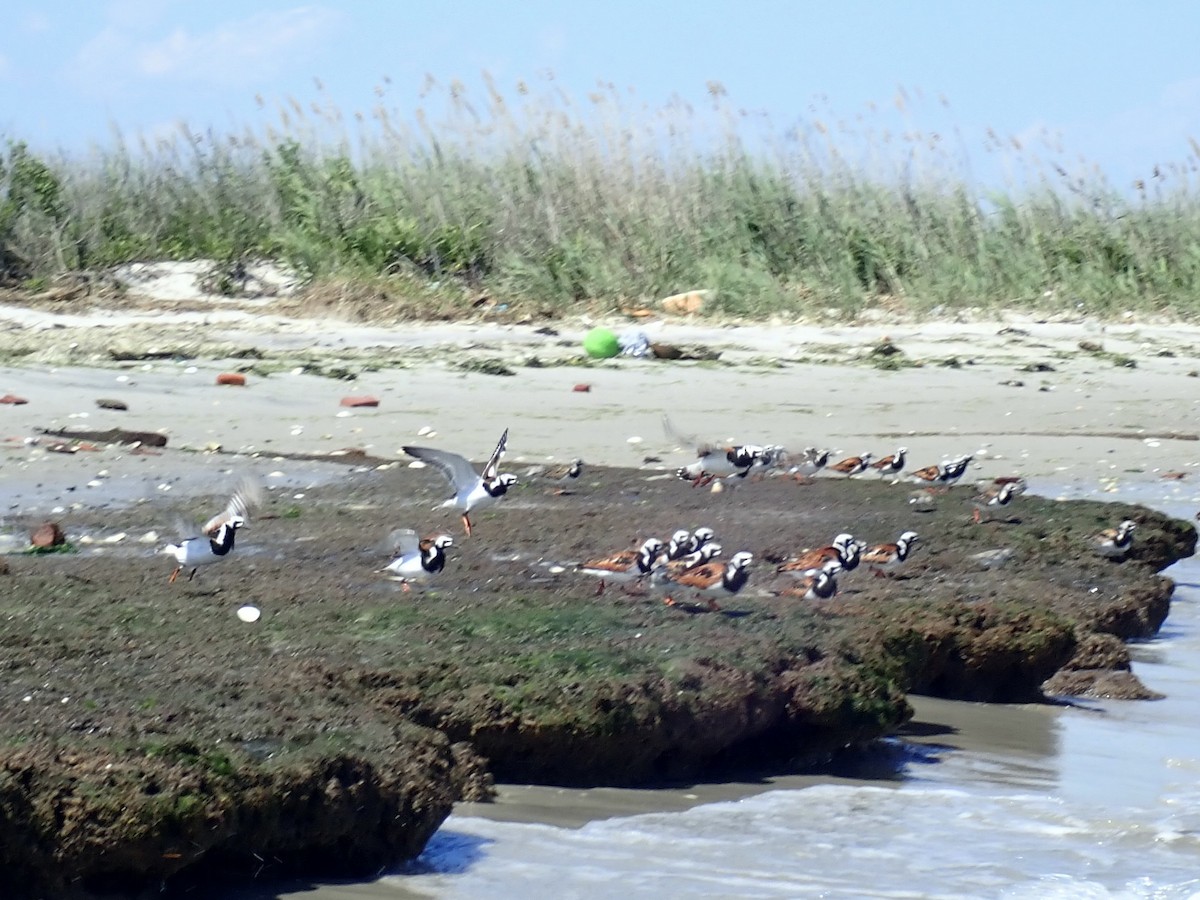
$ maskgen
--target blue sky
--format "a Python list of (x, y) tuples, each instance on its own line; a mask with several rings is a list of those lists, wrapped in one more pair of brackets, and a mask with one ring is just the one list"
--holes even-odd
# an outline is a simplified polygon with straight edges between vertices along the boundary
[[(109, 141), (114, 124), (126, 136), (165, 134), (178, 122), (222, 131), (263, 124), (284, 99), (331, 101), (345, 113), (370, 110), (385, 76), (387, 105), (402, 112), (417, 107), (426, 74), (445, 84), (458, 77), (481, 99), (480, 72), (489, 72), (503, 92), (522, 80), (560, 88), (581, 99), (601, 81), (634, 90), (638, 103), (657, 108), (676, 95), (703, 107), (708, 81), (719, 81), (739, 108), (765, 113), (779, 130), (819, 118), (938, 131), (957, 129), (975, 167), (995, 169), (983, 147), (988, 127), (1008, 143), (1013, 137), (1074, 171), (1082, 159), (1098, 165), (1119, 185), (1150, 174), (1153, 166), (1188, 159), (1188, 136), (1200, 137), (1200, 5), (1188, 0), (1162, 0), (1153, 4), (1085, 0), (772, 2), (695, 0), (683, 5), (625, 1), (500, 3), (493, 0), (435, 2), (237, 2), (233, 0), (117, 0), (81, 3), (6, 0), (0, 51), (0, 135), (44, 147), (75, 149)], [(925, 98), (899, 115), (894, 102), (899, 88)]]

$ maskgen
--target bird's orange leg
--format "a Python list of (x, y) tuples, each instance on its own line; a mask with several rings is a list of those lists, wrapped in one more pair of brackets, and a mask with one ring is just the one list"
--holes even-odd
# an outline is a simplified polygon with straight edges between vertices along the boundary
[(182, 570), (183, 566), (179, 566), (174, 570), (169, 579), (169, 584), (173, 584)]

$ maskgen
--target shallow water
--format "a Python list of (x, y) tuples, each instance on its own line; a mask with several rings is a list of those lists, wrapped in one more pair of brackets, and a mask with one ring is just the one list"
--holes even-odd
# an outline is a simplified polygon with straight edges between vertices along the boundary
[[(720, 787), (679, 792), (576, 792), (515, 788), (491, 809), (469, 805), (449, 818), (416, 865), (364, 888), (363, 897), (427, 896), (461, 898), (525, 895), (585, 898), (624, 897), (1079, 897), (1200, 898), (1200, 564), (1193, 558), (1170, 570), (1178, 585), (1170, 617), (1159, 637), (1134, 646), (1135, 671), (1148, 686), (1168, 696), (1159, 702), (1086, 701), (1070, 707), (991, 706), (919, 699), (912, 732), (892, 744), (900, 761), (896, 777), (880, 779), (785, 779), (759, 786), (726, 786), (745, 795), (724, 800)], [(1193, 490), (1173, 483), (1123, 485), (1119, 495), (1190, 519), (1198, 505)], [(1036, 484), (1040, 493), (1096, 496), (1084, 489)]]

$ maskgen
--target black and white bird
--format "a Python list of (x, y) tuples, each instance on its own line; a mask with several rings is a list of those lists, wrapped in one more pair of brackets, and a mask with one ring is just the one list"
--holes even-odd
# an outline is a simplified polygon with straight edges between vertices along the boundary
[(895, 571), (906, 562), (911, 552), (913, 544), (918, 540), (918, 534), (913, 531), (904, 531), (896, 542), (879, 544), (868, 547), (862, 554), (860, 563), (872, 570), (877, 577), (894, 575)]
[(390, 535), (389, 540), (397, 556), (383, 571), (389, 572), (402, 583), (403, 590), (409, 591), (411, 581), (423, 581), (443, 571), (447, 559), (446, 550), (454, 545), (451, 535), (441, 534), (423, 539), (413, 529), (400, 529)]
[(696, 459), (688, 465), (678, 469), (676, 473), (679, 478), (690, 482), (695, 486), (707, 484), (716, 478), (734, 476), (745, 478), (755, 466), (761, 467), (775, 448), (752, 444), (732, 445), (720, 445), (699, 441), (695, 438), (677, 433), (664, 413), (663, 426), (667, 437), (683, 446), (689, 446), (695, 449)]
[(976, 524), (982, 523), (985, 511), (990, 515), (996, 511), (1004, 509), (1009, 506), (1019, 492), (1019, 483), (1012, 481), (1007, 481), (993, 485), (980, 492), (973, 500), (974, 510), (972, 518)]
[(907, 448), (899, 447), (894, 454), (890, 454), (869, 465), (877, 472), (881, 478), (899, 475), (906, 465)]
[(797, 584), (782, 591), (780, 595), (788, 597), (797, 597), (804, 600), (820, 600), (829, 599), (836, 595), (838, 588), (836, 577), (844, 568), (835, 558), (827, 561), (820, 567), (807, 570), (800, 578)]
[(1097, 553), (1106, 558), (1120, 561), (1125, 559), (1132, 546), (1133, 540), (1133, 533), (1137, 524), (1131, 520), (1124, 520), (1114, 529), (1106, 529), (1092, 538), (1092, 543)]
[(506, 494), (509, 488), (517, 483), (517, 478), (511, 474), (498, 472), (498, 465), (506, 449), (508, 430), (506, 428), (481, 474), (477, 473), (473, 465), (463, 456), (443, 450), (412, 446), (403, 446), (403, 452), (437, 469), (450, 483), (455, 494), (440, 505), (444, 508), (455, 508), (462, 511), (462, 519), (468, 538), (472, 535), (471, 511), (491, 505)]
[(626, 549), (581, 563), (578, 568), (580, 572), (600, 579), (596, 594), (602, 594), (608, 581), (631, 582), (650, 574), (664, 549), (662, 541), (657, 538), (649, 538), (637, 549)]
[(199, 534), (182, 540), (177, 544), (168, 544), (161, 552), (175, 558), (176, 566), (169, 579), (169, 583), (174, 583), (184, 569), (190, 569), (189, 580), (194, 577), (198, 568), (226, 559), (232, 554), (238, 529), (244, 526), (252, 509), (261, 503), (261, 488), (257, 482), (251, 479), (244, 479), (235, 490), (224, 509), (205, 523)]
[[(726, 562), (710, 561), (690, 568), (677, 574), (667, 574), (664, 579), (668, 587), (694, 591), (698, 595), (705, 597), (709, 608), (717, 612), (720, 608), (717, 599), (736, 595), (746, 584), (749, 578), (749, 567), (753, 561), (753, 555), (746, 551), (737, 552)], [(678, 600), (668, 595), (663, 602), (671, 606), (678, 605)]]
[(811, 483), (815, 475), (825, 468), (828, 462), (830, 454), (830, 450), (818, 450), (813, 447), (806, 447), (800, 457), (799, 461), (788, 470), (794, 479), (799, 483)]
[(558, 486), (553, 489), (553, 493), (559, 495), (568, 493), (567, 486), (573, 481), (579, 478), (583, 471), (583, 460), (576, 458), (567, 464), (551, 466), (533, 466), (525, 473), (527, 477)]
[(870, 465), (873, 455), (869, 452), (864, 452), (860, 455), (848, 457), (828, 466), (828, 470), (851, 477), (865, 471)]

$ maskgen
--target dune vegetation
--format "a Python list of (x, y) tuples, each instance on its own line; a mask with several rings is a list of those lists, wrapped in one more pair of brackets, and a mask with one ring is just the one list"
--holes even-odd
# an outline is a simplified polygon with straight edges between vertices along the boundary
[(457, 83), (434, 83), (401, 109), (389, 108), (382, 87), (373, 110), (348, 115), (319, 99), (307, 107), (292, 99), (274, 110), (262, 102), (262, 122), (224, 133), (181, 125), (166, 138), (128, 140), (119, 133), (85, 153), (33, 149), (18, 135), (0, 135), (0, 277), (7, 286), (36, 292), (59, 278), (137, 260), (212, 258), (227, 264), (262, 257), (288, 261), (315, 285), (340, 285), (342, 301), (354, 303), (355, 285), (429, 314), (452, 314), (483, 293), (536, 309), (602, 311), (693, 288), (713, 290), (715, 311), (728, 315), (857, 313), (872, 306), (918, 315), (966, 308), (1068, 310), (1103, 316), (1131, 309), (1189, 316), (1200, 293), (1200, 200), (1193, 186), (1200, 144), (1175, 165), (1154, 167), (1145, 181), (1116, 186), (1094, 169), (1071, 173), (1013, 139), (990, 133), (979, 146), (1017, 160), (1018, 174), (999, 189), (974, 177), (965, 139), (919, 128), (900, 131), (810, 113), (784, 130), (738, 108), (718, 83), (709, 85), (711, 106), (699, 111), (680, 101), (655, 110), (610, 85), (577, 102), (548, 83), (515, 85), (509, 97), (485, 75), (482, 101)]

